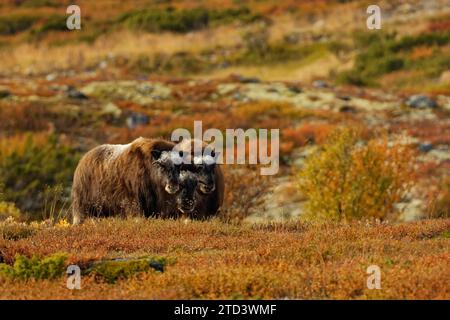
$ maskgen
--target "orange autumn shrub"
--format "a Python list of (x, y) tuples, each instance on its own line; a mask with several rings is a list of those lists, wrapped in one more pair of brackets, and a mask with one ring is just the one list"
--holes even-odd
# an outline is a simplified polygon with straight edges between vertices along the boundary
[(365, 145), (359, 141), (357, 132), (346, 128), (335, 131), (321, 149), (308, 158), (299, 176), (300, 189), (308, 197), (307, 210), (307, 217), (321, 220), (328, 220), (347, 221), (353, 219), (370, 218), (387, 219), (392, 212), (394, 204), (399, 201), (411, 185), (413, 175), (412, 158), (412, 152), (407, 146), (396, 144), (390, 147), (386, 139), (371, 139)]
[(44, 146), (48, 140), (50, 135), (48, 132), (43, 131), (41, 132), (34, 132), (33, 134), (29, 133), (20, 133), (13, 135), (4, 137), (0, 137), (0, 162), (3, 157), (9, 156), (14, 153), (21, 155), (25, 152), (28, 145), (30, 137), (36, 145), (40, 147)]
[(428, 28), (429, 31), (434, 32), (441, 32), (450, 30), (450, 21), (436, 21), (429, 23)]
[(50, 114), (46, 108), (42, 105), (38, 104), (24, 103), (16, 104), (0, 103), (0, 132), (9, 134), (13, 134), (22, 131), (32, 131), (32, 132), (48, 130), (49, 128), (49, 120)]
[(427, 58), (433, 55), (434, 50), (432, 47), (426, 46), (420, 46), (413, 49), (410, 55), (411, 60), (415, 60)]
[(316, 124), (307, 123), (297, 128), (285, 128), (282, 132), (283, 141), (291, 141), (295, 147), (301, 147), (309, 143), (322, 144), (326, 139), (331, 132), (333, 127), (332, 125), (326, 123), (322, 123)]
[(240, 119), (248, 123), (252, 124), (257, 123), (264, 120), (271, 119), (278, 119), (286, 117), (292, 119), (298, 119), (303, 117), (308, 114), (308, 113), (295, 107), (295, 106), (289, 103), (284, 102), (262, 101), (257, 102), (245, 103), (238, 106), (232, 110), (232, 116), (237, 119)]

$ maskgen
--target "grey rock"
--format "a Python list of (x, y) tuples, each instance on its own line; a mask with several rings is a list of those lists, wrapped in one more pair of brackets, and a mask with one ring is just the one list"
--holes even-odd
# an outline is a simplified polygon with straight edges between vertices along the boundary
[(154, 86), (151, 85), (147, 83), (145, 83), (138, 85), (136, 88), (137, 92), (141, 93), (142, 94), (149, 95), (153, 93), (155, 89)]
[(435, 147), (430, 143), (424, 142), (426, 143), (420, 143), (418, 147), (420, 152), (425, 153), (429, 152), (430, 151)]
[(164, 264), (161, 263), (157, 261), (150, 261), (149, 264), (149, 266), (157, 271), (162, 272), (164, 272)]
[(237, 92), (235, 94), (234, 92), (233, 99), (239, 101), (240, 101), (244, 99), (244, 96), (241, 94), (243, 93)]
[(268, 89), (267, 87), (267, 92), (272, 93), (278, 93), (278, 88), (274, 87), (269, 87)]
[(227, 61), (223, 61), (225, 62), (221, 62), (218, 66), (219, 69), (225, 69), (230, 67), (231, 65), (231, 63)]
[(329, 88), (329, 87), (328, 83), (322, 80), (317, 80), (312, 83), (313, 87), (318, 88)]
[(101, 112), (103, 116), (104, 115), (116, 119), (120, 118), (122, 111), (118, 106), (111, 102), (110, 102), (103, 107)]
[(339, 108), (339, 112), (346, 113), (356, 113), (357, 111), (355, 107), (348, 105), (344, 105)]
[(437, 108), (438, 106), (436, 101), (427, 96), (423, 95), (413, 95), (408, 98), (405, 102), (406, 105), (412, 108), (423, 109), (433, 108)]
[(47, 75), (46, 78), (47, 81), (53, 81), (57, 79), (58, 75), (55, 73), (51, 73)]
[(145, 125), (149, 124), (149, 116), (145, 114), (136, 112), (134, 112), (126, 118), (126, 123), (128, 127), (128, 128), (133, 129), (140, 125)]
[(351, 96), (345, 95), (341, 95), (336, 97), (339, 99), (345, 101), (349, 101), (351, 100)]
[(72, 99), (74, 99), (85, 100), (89, 98), (84, 94), (76, 89), (72, 87), (69, 87), (66, 91), (67, 96)]
[(246, 77), (238, 74), (237, 79), (240, 83), (261, 83), (261, 80), (255, 77)]
[(297, 32), (293, 32), (289, 34), (288, 34), (283, 37), (283, 40), (287, 43), (291, 44), (295, 44), (299, 43), (301, 36), (301, 34)]
[(156, 99), (166, 99), (170, 97), (171, 93), (170, 87), (160, 83), (141, 83), (137, 81), (125, 80), (121, 81), (106, 81), (92, 82), (79, 90), (87, 96), (109, 101), (114, 100), (127, 100), (138, 104), (145, 105), (153, 103)]
[(100, 69), (106, 69), (108, 66), (108, 62), (104, 60), (100, 62), (98, 66)]
[(298, 94), (303, 92), (301, 88), (297, 86), (293, 85), (292, 85), (288, 87), (289, 91), (293, 93)]

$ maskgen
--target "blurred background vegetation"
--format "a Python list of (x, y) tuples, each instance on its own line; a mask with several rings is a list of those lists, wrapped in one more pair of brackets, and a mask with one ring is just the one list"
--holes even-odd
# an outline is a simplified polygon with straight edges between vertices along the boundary
[(368, 1), (291, 1), (256, 0), (238, 1), (161, 1), (157, 0), (77, 2), (82, 9), (82, 29), (67, 33), (65, 9), (70, 2), (62, 0), (5, 0), (0, 5), (0, 42), (2, 61), (2, 73), (19, 72), (33, 73), (50, 72), (56, 69), (69, 69), (82, 70), (103, 64), (141, 74), (198, 75), (206, 74), (214, 76), (237, 71), (272, 80), (328, 78), (339, 83), (412, 90), (425, 86), (428, 91), (448, 90), (448, 74), (442, 73), (449, 69), (450, 18), (446, 1), (411, 1), (401, 2), (383, 1), (379, 3), (382, 10), (382, 29), (369, 32), (366, 27)]
[[(448, 217), (450, 210), (449, 200), (450, 136), (449, 110), (450, 80), (450, 4), (446, 0), (424, 1), (379, 1), (382, 12), (382, 30), (367, 30), (366, 25), (368, 1), (316, 0), (249, 0), (245, 1), (197, 0), (75, 1), (81, 7), (82, 30), (68, 31), (66, 27), (66, 9), (73, 1), (59, 0), (4, 0), (0, 7), (0, 216), (14, 216), (26, 219), (43, 219), (65, 216), (70, 208), (70, 188), (73, 171), (81, 154), (100, 143), (125, 143), (139, 136), (168, 137), (173, 129), (181, 127), (191, 129), (194, 120), (202, 120), (205, 128), (280, 128), (282, 136), (280, 177), (259, 177), (256, 168), (226, 167), (228, 207), (223, 211), (224, 219), (243, 219), (258, 212), (270, 211), (264, 206), (281, 207), (282, 217), (294, 211), (312, 212), (316, 215), (337, 218), (334, 203), (350, 208), (343, 215), (347, 218), (356, 217), (387, 218), (399, 202), (411, 204), (420, 199), (422, 215)], [(338, 176), (340, 163), (331, 150), (349, 147), (353, 152), (336, 155), (350, 167), (345, 169), (363, 180), (352, 179), (353, 184), (339, 180), (329, 194), (326, 206), (321, 205), (322, 189), (328, 185), (331, 173)], [(407, 176), (402, 163), (415, 164), (415, 191), (397, 183)], [(399, 134), (406, 134), (411, 148), (422, 153), (413, 157), (396, 143)], [(359, 129), (357, 137), (332, 139), (343, 127)], [(375, 175), (367, 176), (371, 172), (384, 172), (390, 183)], [(385, 130), (382, 139), (376, 134), (381, 126)], [(328, 170), (332, 172), (322, 177), (316, 173)], [(384, 167), (382, 159), (388, 159), (391, 166)], [(272, 200), (269, 191), (274, 191), (277, 198)], [(285, 208), (275, 201), (287, 202)], [(249, 184), (258, 186), (250, 190)], [(302, 203), (310, 199), (309, 206)]]

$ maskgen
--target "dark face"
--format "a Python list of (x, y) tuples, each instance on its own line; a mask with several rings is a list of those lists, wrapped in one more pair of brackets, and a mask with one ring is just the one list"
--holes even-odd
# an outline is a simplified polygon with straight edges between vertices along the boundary
[(208, 164), (202, 163), (204, 164), (186, 164), (182, 165), (182, 169), (190, 172), (195, 174), (197, 178), (198, 182), (198, 186), (200, 191), (205, 194), (209, 194), (215, 190), (215, 164)]
[(196, 156), (192, 159), (191, 163), (182, 165), (182, 169), (195, 173), (198, 181), (198, 186), (201, 193), (206, 194), (212, 193), (215, 189), (215, 171), (216, 161), (215, 157), (216, 155), (214, 151), (210, 151), (210, 153), (206, 155), (202, 155)]
[(171, 151), (167, 151), (153, 150), (152, 153), (153, 163), (159, 170), (160, 177), (164, 186), (165, 191), (170, 194), (174, 194), (178, 191), (180, 187), (180, 183), (179, 179), (180, 175), (180, 161), (175, 157), (178, 155)]
[(205, 150), (205, 154), (201, 157), (194, 157), (194, 165), (196, 173), (198, 177), (199, 183), (199, 189), (203, 194), (207, 194), (212, 193), (215, 189), (215, 177), (216, 155), (214, 150)]
[(199, 183), (199, 189), (202, 193), (207, 194), (212, 193), (215, 189), (215, 164), (208, 164), (202, 163), (204, 164), (199, 164), (195, 165), (196, 169), (194, 170), (196, 171)]
[(189, 171), (182, 170), (179, 177), (180, 183), (180, 190), (177, 196), (177, 207), (180, 212), (187, 214), (193, 212), (195, 208), (197, 202), (196, 195), (196, 190), (198, 183), (197, 178), (195, 174)]

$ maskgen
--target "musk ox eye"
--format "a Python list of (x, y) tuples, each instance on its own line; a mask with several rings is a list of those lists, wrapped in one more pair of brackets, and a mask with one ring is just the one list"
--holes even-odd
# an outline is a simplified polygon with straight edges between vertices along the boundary
[(170, 159), (172, 163), (176, 166), (178, 166), (182, 164), (183, 162), (183, 158), (184, 157), (180, 156), (180, 152), (178, 152), (174, 151), (170, 153)]
[(204, 157), (204, 161), (203, 161), (207, 166), (212, 165), (216, 162), (215, 161), (214, 157), (208, 155)]
[(158, 160), (161, 156), (162, 155), (162, 151), (160, 150), (152, 150), (151, 153), (152, 157), (154, 160)]

